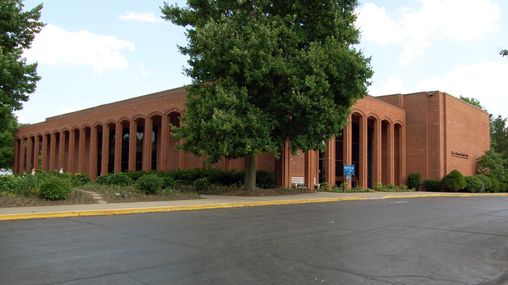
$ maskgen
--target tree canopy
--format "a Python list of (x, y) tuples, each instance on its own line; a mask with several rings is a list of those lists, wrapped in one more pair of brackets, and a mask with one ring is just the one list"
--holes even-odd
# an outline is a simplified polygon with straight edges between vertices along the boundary
[(23, 50), (30, 47), (36, 33), (40, 31), (44, 24), (39, 22), (42, 5), (39, 5), (28, 11), (23, 11), (24, 4), (19, 0), (2, 0), (0, 7), (0, 110), (0, 132), (7, 124), (7, 120), (10, 120), (11, 112), (22, 109), (22, 103), (28, 101), (28, 95), (35, 91), (37, 81), (41, 78), (36, 73), (37, 63), (28, 63), (23, 56)]
[(175, 135), (183, 140), (183, 148), (196, 154), (207, 156), (212, 163), (222, 157), (231, 158), (246, 157), (246, 187), (252, 189), (252, 183), (247, 176), (253, 172), (255, 180), (255, 155), (263, 150), (279, 154), (285, 141), (289, 139), (292, 151), (323, 148), (323, 142), (340, 133), (353, 103), (365, 95), (372, 73), (368, 59), (355, 46), (359, 41), (359, 32), (354, 25), (357, 1), (347, 0), (334, 1), (328, 0), (310, 5), (307, 1), (229, 0), (193, 0), (183, 8), (165, 3), (162, 9), (165, 19), (173, 23), (187, 28), (188, 45), (180, 47), (181, 52), (189, 57), (189, 67), (185, 71), (194, 80), (188, 91), (185, 114), (180, 128), (175, 131)]
[(508, 56), (508, 49), (503, 49), (500, 51), (500, 55), (504, 56)]
[(481, 105), (480, 101), (475, 98), (471, 97), (472, 98), (467, 97), (459, 96), (460, 99), (466, 102), (483, 110), (486, 111), (486, 109)]

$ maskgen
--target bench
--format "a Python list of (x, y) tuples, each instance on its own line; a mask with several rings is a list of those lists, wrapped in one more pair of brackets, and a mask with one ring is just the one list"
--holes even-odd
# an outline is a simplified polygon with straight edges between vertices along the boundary
[(296, 188), (305, 187), (305, 182), (304, 177), (291, 177), (291, 185)]

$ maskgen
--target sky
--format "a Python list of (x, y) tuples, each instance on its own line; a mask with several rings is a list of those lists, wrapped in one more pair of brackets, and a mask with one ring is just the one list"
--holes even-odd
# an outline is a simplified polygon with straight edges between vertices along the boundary
[[(36, 91), (16, 114), (21, 123), (38, 123), (49, 117), (100, 105), (182, 86), (192, 82), (182, 73), (188, 59), (179, 52), (178, 47), (186, 44), (185, 30), (162, 19), (160, 9), (164, 0), (24, 0), (25, 9), (30, 9), (43, 2), (42, 20), (47, 25), (36, 37), (31, 48), (24, 53), (29, 62), (38, 62), (38, 73), (42, 76)], [(368, 93), (373, 96), (439, 90), (453, 95), (477, 98), (490, 113), (508, 118), (508, 58), (499, 56), (499, 49), (508, 48), (508, 0), (359, 0), (357, 25), (362, 34), (361, 43), (356, 47), (370, 58), (374, 73)], [(184, 0), (166, 0), (171, 4), (186, 5)]]

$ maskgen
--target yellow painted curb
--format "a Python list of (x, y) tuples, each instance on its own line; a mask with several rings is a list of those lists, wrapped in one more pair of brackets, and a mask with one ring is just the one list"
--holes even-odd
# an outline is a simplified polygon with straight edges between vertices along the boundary
[(92, 210), (66, 211), (54, 212), (8, 214), (0, 215), (0, 221), (24, 220), (31, 219), (61, 218), (72, 217), (100, 216), (109, 215), (135, 214), (165, 212), (182, 211), (204, 210), (211, 209), (246, 207), (281, 205), (316, 203), (363, 200), (368, 200), (368, 197), (343, 197), (339, 198), (321, 198), (311, 199), (289, 200), (278, 200), (270, 201), (248, 202), (227, 203), (194, 205), (172, 206), (156, 207), (134, 208), (114, 209)]

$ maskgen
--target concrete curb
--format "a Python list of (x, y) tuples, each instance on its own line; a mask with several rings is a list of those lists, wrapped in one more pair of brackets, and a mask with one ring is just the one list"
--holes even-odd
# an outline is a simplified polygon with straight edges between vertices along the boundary
[(24, 220), (31, 219), (61, 218), (112, 215), (138, 214), (149, 213), (183, 211), (189, 211), (215, 209), (264, 206), (285, 205), (295, 204), (318, 203), (344, 201), (367, 200), (370, 198), (364, 197), (342, 197), (338, 198), (321, 198), (311, 199), (289, 200), (260, 201), (254, 202), (219, 203), (213, 204), (191, 205), (175, 206), (153, 207), (136, 208), (114, 209), (90, 210), (70, 211), (66, 211), (39, 213), (30, 213), (8, 214), (0, 215), (0, 221)]
[(419, 194), (415, 193), (413, 194), (389, 195), (374, 197), (361, 196), (351, 197), (323, 198), (302, 199), (290, 200), (256, 201), (250, 202), (214, 203), (195, 205), (165, 206), (151, 207), (130, 208), (116, 209), (84, 210), (29, 213), (0, 214), (0, 221), (10, 221), (17, 220), (38, 219), (75, 217), (97, 216), (135, 214), (182, 211), (190, 211), (214, 209), (266, 206), (285, 205), (315, 203), (368, 200), (391, 199), (435, 198), (440, 197), (456, 198), (473, 197), (508, 197), (508, 193), (495, 193), (489, 194), (481, 193), (425, 193)]

